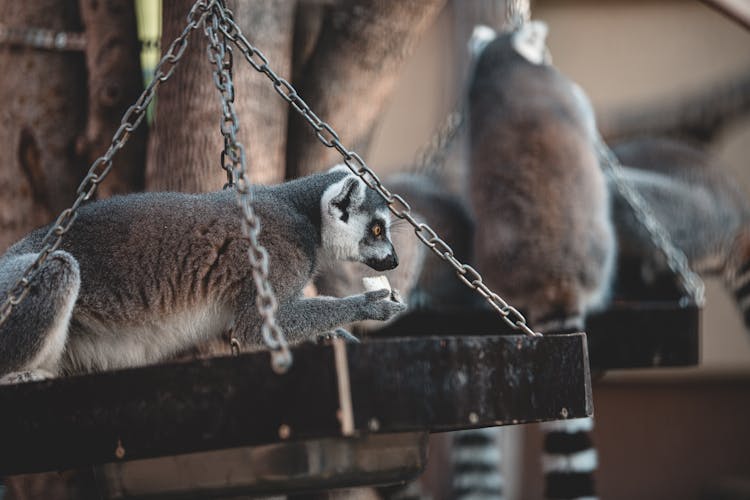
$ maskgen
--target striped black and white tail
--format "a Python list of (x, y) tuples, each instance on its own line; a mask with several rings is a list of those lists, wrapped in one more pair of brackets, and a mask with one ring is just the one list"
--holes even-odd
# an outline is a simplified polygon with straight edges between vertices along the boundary
[(597, 499), (593, 475), (597, 467), (597, 453), (594, 447), (589, 433), (593, 428), (593, 419), (585, 418), (543, 423), (541, 427), (544, 434), (544, 450), (542, 458), (542, 464), (545, 477), (545, 497), (550, 500), (565, 499), (592, 500)]
[(732, 293), (739, 309), (740, 309), (746, 330), (750, 333), (750, 230), (744, 230), (735, 240), (730, 251), (730, 254), (726, 260), (723, 276), (726, 285)]
[(452, 494), (450, 498), (458, 500), (497, 500), (503, 498), (503, 482), (500, 469), (501, 455), (499, 438), (502, 428), (498, 427), (465, 430), (454, 433), (451, 453), (453, 468)]

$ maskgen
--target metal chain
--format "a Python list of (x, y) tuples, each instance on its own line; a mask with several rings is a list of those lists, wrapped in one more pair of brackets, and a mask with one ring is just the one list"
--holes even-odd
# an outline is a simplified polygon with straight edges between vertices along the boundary
[(530, 21), (531, 17), (530, 0), (506, 0), (506, 24), (511, 31), (519, 28), (529, 21)]
[[(256, 305), (263, 322), (261, 328), (262, 337), (272, 354), (272, 366), (277, 373), (285, 373), (292, 365), (292, 356), (284, 335), (276, 320), (277, 300), (268, 279), (269, 263), (268, 253), (258, 240), (261, 224), (252, 207), (252, 198), (250, 184), (246, 177), (246, 156), (244, 147), (237, 138), (239, 127), (238, 119), (234, 105), (235, 95), (232, 77), (232, 62), (231, 49), (226, 51), (225, 35), (220, 35), (228, 22), (233, 22), (232, 13), (219, 2), (212, 5), (211, 14), (205, 21), (204, 30), (208, 40), (207, 54), (209, 59), (214, 66), (214, 82), (220, 93), (222, 110), (221, 132), (224, 138), (225, 149), (222, 153), (222, 167), (227, 171), (228, 185), (235, 188), (243, 216), (242, 225), (243, 234), (249, 241), (248, 255), (257, 292)], [(233, 342), (233, 350), (238, 347), (238, 343)]]
[(98, 186), (110, 172), (114, 155), (125, 145), (130, 135), (143, 121), (149, 104), (153, 99), (157, 88), (171, 77), (188, 44), (188, 37), (192, 31), (199, 27), (208, 13), (204, 2), (199, 0), (191, 9), (187, 17), (188, 23), (182, 32), (172, 43), (155, 68), (153, 80), (144, 90), (133, 105), (124, 113), (119, 127), (113, 136), (111, 144), (105, 154), (94, 161), (85, 177), (76, 190), (77, 198), (70, 207), (62, 211), (42, 240), (42, 247), (37, 257), (10, 289), (0, 307), (0, 327), (4, 324), (13, 310), (28, 295), (31, 282), (37, 274), (49, 255), (58, 248), (61, 243), (63, 235), (69, 230), (76, 218), (78, 208), (93, 196)]
[(472, 267), (459, 261), (450, 246), (442, 240), (432, 228), (425, 223), (420, 223), (412, 216), (409, 204), (399, 195), (389, 191), (377, 176), (357, 153), (346, 148), (333, 128), (317, 116), (300, 96), (290, 82), (276, 74), (269, 66), (269, 61), (263, 53), (251, 44), (231, 17), (222, 9), (216, 10), (222, 16), (220, 29), (229, 40), (233, 42), (250, 65), (257, 71), (265, 75), (272, 83), (275, 90), (312, 127), (317, 137), (322, 144), (339, 152), (344, 162), (354, 174), (358, 176), (381, 196), (393, 214), (400, 219), (405, 220), (413, 227), (418, 238), (438, 256), (452, 266), (463, 283), (484, 297), (510, 327), (531, 336), (542, 336), (527, 326), (526, 318), (515, 308), (487, 287), (479, 273)]
[[(224, 100), (224, 85), (233, 91), (226, 98), (230, 104), (233, 104), (235, 99), (233, 83), (233, 50), (227, 43), (227, 38), (221, 35), (221, 54), (213, 54), (211, 44), (214, 38), (218, 38), (218, 21), (212, 15), (211, 24), (211, 32), (206, 32), (209, 42), (207, 49), (209, 60), (212, 64), (219, 64), (213, 60), (213, 56), (221, 56), (221, 61), (223, 65), (223, 69), (217, 67), (214, 72), (214, 81)], [(227, 162), (229, 152), (232, 148), (231, 138), (229, 134), (224, 134), (223, 124), (221, 130), (224, 137), (224, 147), (221, 152), (220, 167), (226, 171), (227, 179), (224, 189), (235, 186), (235, 176), (232, 167), (232, 163)], [(233, 18), (233, 13), (226, 8), (226, 2), (223, 0), (219, 0), (219, 4), (226, 10), (227, 14)], [(223, 78), (226, 71), (227, 77)]]
[(428, 171), (432, 173), (439, 173), (444, 169), (449, 150), (463, 128), (465, 124), (465, 118), (463, 110), (457, 106), (456, 109), (448, 114), (442, 124), (433, 135), (429, 141), (417, 154), (415, 164), (414, 172), (419, 173), (424, 173)]
[(41, 49), (61, 51), (81, 51), (85, 50), (86, 44), (86, 37), (84, 33), (69, 32), (57, 31), (48, 29), (27, 27), (21, 28), (13, 28), (0, 23), (0, 45), (22, 46)]
[(646, 229), (652, 241), (665, 257), (669, 267), (680, 279), (681, 285), (691, 301), (698, 305), (703, 306), (705, 299), (705, 287), (703, 282), (697, 274), (691, 270), (686, 256), (682, 250), (675, 246), (670, 235), (660, 222), (647, 202), (641, 195), (624, 177), (622, 173), (622, 166), (617, 158), (601, 137), (598, 137), (596, 147), (600, 161), (619, 192), (630, 206), (639, 223)]

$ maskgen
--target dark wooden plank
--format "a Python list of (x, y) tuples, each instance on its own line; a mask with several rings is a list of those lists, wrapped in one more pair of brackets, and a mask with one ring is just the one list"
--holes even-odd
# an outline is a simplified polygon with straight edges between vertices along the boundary
[(606, 369), (694, 366), (700, 362), (700, 327), (701, 309), (694, 304), (683, 306), (676, 303), (618, 303), (605, 312), (590, 317), (587, 324), (589, 347), (592, 369)]
[[(676, 301), (662, 301), (643, 302), (616, 301), (608, 310), (589, 316), (586, 327), (591, 368), (601, 370), (666, 366), (693, 366), (699, 363), (700, 308), (693, 304), (683, 306)], [(390, 337), (425, 335), (509, 335), (514, 333), (494, 311), (486, 309), (462, 310), (413, 311), (399, 318), (387, 327), (377, 332), (377, 336)]]
[(330, 436), (339, 433), (337, 384), (331, 349), (304, 345), (297, 352), (294, 368), (281, 377), (271, 371), (268, 353), (253, 353), (234, 358), (217, 358), (203, 361), (146, 367), (0, 388), (0, 474), (59, 469), (117, 460), (116, 452), (120, 441), (127, 460), (279, 441), (279, 428), (284, 423), (303, 437)]
[[(117, 461), (118, 442), (126, 460), (242, 446), (280, 442), (279, 428), (288, 425), (291, 440), (340, 436), (338, 388), (331, 347), (306, 345), (294, 348), (295, 365), (286, 375), (278, 376), (271, 372), (268, 353), (250, 353), (237, 357), (156, 366), (0, 388), (0, 474), (51, 470)], [(446, 430), (485, 425), (506, 424), (588, 415), (592, 411), (585, 337), (581, 334), (537, 339), (514, 337), (387, 339), (347, 345), (356, 432), (401, 432), (415, 430)]]
[(515, 424), (562, 418), (585, 417), (592, 413), (587, 351), (583, 333), (543, 338), (512, 336), (409, 339), (409, 343), (398, 349), (381, 349), (386, 345), (398, 345), (392, 340), (349, 346), (354, 414), (357, 429), (365, 429), (376, 420), (378, 428), (401, 432), (428, 428), (433, 431), (486, 426)]

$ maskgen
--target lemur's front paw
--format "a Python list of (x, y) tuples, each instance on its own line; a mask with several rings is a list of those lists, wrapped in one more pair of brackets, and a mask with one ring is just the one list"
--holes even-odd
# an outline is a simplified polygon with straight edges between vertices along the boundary
[(315, 337), (318, 343), (323, 344), (328, 342), (335, 338), (339, 338), (343, 339), (348, 342), (358, 343), (360, 342), (358, 338), (343, 328), (336, 328), (335, 330), (319, 334)]
[(405, 303), (395, 301), (391, 299), (391, 290), (386, 289), (382, 289), (364, 293), (365, 300), (364, 311), (367, 319), (385, 321), (406, 310), (407, 307)]

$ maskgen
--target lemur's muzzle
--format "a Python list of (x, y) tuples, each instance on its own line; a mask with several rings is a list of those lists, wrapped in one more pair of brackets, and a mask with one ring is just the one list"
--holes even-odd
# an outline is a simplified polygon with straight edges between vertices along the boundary
[(379, 271), (383, 271), (393, 269), (398, 266), (398, 259), (397, 255), (394, 249), (389, 255), (382, 259), (369, 259), (366, 262), (367, 265), (375, 270)]

